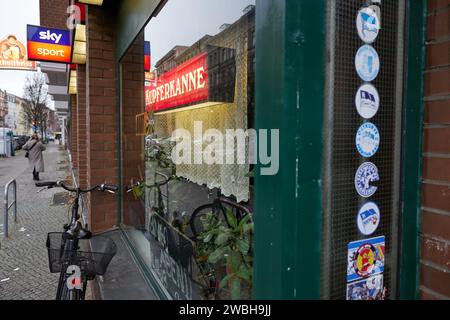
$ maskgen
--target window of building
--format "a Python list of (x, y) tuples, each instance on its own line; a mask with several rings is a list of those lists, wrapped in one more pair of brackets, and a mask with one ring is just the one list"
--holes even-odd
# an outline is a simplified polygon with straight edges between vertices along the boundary
[[(253, 124), (254, 106), (254, 49), (247, 39), (253, 39), (255, 26), (255, 0), (222, 1), (196, 0), (174, 0), (166, 3), (158, 15), (151, 20), (121, 60), (122, 138), (122, 182), (131, 187), (122, 200), (122, 223), (126, 234), (153, 282), (169, 299), (248, 299), (252, 298), (253, 246), (253, 224), (251, 167), (248, 160), (249, 140), (233, 136), (233, 132), (247, 132)], [(156, 77), (144, 83), (143, 54), (144, 40), (151, 43), (151, 73)], [(145, 119), (146, 127), (136, 125), (136, 119)]]

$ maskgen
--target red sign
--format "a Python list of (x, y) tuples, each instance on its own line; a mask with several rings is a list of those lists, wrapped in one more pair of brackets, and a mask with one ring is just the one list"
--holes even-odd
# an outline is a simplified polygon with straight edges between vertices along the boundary
[(207, 52), (197, 56), (174, 69), (164, 74), (158, 78), (150, 85), (145, 87), (146, 110), (155, 112), (203, 102), (208, 100), (209, 94), (208, 68), (207, 57)]

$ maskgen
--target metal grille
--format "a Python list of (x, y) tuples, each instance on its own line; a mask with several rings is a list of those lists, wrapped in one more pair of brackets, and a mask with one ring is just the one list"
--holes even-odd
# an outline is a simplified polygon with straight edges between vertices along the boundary
[[(399, 166), (402, 101), (401, 102), (403, 65), (403, 31), (404, 1), (386, 0), (380, 4), (372, 3), (381, 6), (381, 30), (377, 39), (372, 45), (378, 53), (381, 63), (380, 73), (372, 83), (378, 90), (381, 102), (377, 115), (369, 121), (377, 126), (381, 136), (381, 142), (378, 152), (369, 159), (361, 157), (355, 146), (355, 136), (358, 129), (365, 121), (358, 113), (355, 106), (355, 96), (358, 89), (365, 82), (359, 78), (355, 68), (355, 54), (364, 43), (359, 37), (356, 26), (356, 18), (359, 10), (364, 6), (371, 5), (372, 1), (354, 0), (334, 0), (328, 2), (329, 31), (328, 52), (330, 56), (328, 71), (328, 97), (326, 139), (325, 177), (327, 181), (325, 189), (324, 220), (324, 252), (322, 267), (322, 296), (326, 299), (346, 299), (347, 247), (349, 242), (380, 236), (386, 236), (384, 284), (388, 291), (388, 298), (395, 298), (396, 282), (397, 246), (399, 205), (398, 197), (400, 173)], [(368, 161), (373, 162), (379, 169), (380, 181), (374, 184), (378, 187), (377, 193), (368, 199), (364, 199), (356, 192), (354, 184), (355, 173), (360, 165)], [(381, 221), (375, 233), (369, 236), (363, 236), (358, 230), (356, 219), (359, 208), (367, 201), (374, 201), (381, 210)]]

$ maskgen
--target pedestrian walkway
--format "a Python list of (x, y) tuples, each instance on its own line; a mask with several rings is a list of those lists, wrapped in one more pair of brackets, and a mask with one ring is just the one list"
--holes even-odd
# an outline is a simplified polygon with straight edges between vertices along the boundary
[[(58, 188), (47, 190), (37, 193), (38, 188), (34, 185), (31, 172), (29, 172), (27, 160), (21, 151), (15, 158), (0, 159), (0, 181), (1, 193), (3, 193), (4, 184), (12, 178), (16, 178), (18, 189), (18, 223), (10, 228), (10, 236), (7, 240), (0, 236), (0, 300), (30, 300), (55, 299), (59, 275), (49, 273), (46, 245), (47, 232), (60, 232), (67, 221), (68, 206), (62, 205), (56, 206), (52, 204), (53, 195), (63, 191)], [(43, 153), (46, 172), (41, 174), (41, 180), (62, 180), (67, 178), (67, 168), (68, 164), (67, 153), (57, 145), (52, 143), (47, 146), (47, 150)], [(3, 216), (3, 207), (0, 213)]]

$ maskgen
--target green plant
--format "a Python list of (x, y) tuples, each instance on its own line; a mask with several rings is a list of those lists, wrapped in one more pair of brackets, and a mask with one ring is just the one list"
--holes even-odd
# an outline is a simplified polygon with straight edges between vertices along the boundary
[(208, 256), (208, 262), (212, 264), (222, 264), (226, 266), (227, 273), (220, 283), (220, 288), (224, 288), (231, 283), (231, 297), (236, 300), (241, 298), (241, 289), (243, 282), (251, 287), (252, 283), (253, 269), (253, 260), (250, 251), (253, 233), (253, 224), (251, 215), (247, 215), (239, 222), (231, 210), (227, 210), (226, 213), (230, 227), (224, 226), (214, 214), (209, 214), (205, 216), (204, 223), (204, 231), (199, 237), (200, 242), (199, 249), (202, 254)]

